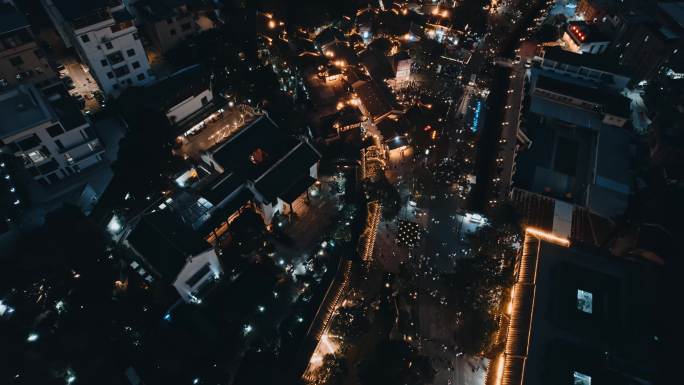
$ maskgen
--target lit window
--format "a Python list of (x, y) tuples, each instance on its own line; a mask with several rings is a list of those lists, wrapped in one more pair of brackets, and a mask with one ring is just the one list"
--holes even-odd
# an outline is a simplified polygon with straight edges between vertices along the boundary
[(577, 289), (577, 309), (583, 312), (588, 314), (592, 314), (593, 296), (591, 292), (583, 291), (585, 290)]
[(573, 374), (573, 384), (576, 385), (591, 385), (591, 377), (585, 374), (575, 371)]

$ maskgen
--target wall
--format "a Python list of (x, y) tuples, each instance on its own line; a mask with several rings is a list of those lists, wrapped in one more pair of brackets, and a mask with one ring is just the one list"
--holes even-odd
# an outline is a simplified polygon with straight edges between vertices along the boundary
[[(188, 98), (173, 107), (167, 111), (166, 116), (171, 123), (177, 123), (195, 113), (205, 106), (205, 105), (213, 100), (213, 94), (208, 88), (197, 95)], [(201, 100), (206, 97), (206, 101), (204, 104)]]
[[(213, 280), (217, 279), (224, 273), (215, 251), (212, 247), (211, 249), (189, 258), (182, 270), (179, 273), (174, 281), (173, 285), (185, 302), (192, 302), (192, 294), (208, 280)], [(209, 263), (210, 270), (206, 273), (204, 277), (197, 281), (194, 285), (190, 286), (187, 282), (192, 276)]]

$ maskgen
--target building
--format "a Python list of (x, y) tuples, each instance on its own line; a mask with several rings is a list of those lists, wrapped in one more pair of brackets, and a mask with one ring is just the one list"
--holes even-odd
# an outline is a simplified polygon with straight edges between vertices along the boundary
[(0, 87), (14, 86), (20, 84), (35, 84), (39, 86), (48, 85), (56, 79), (55, 73), (48, 64), (44, 53), (38, 46), (27, 19), (14, 6), (11, 2), (4, 0), (0, 2)]
[(529, 108), (520, 130), (531, 140), (531, 145), (516, 157), (516, 170), (513, 180), (514, 186), (588, 208), (605, 217), (613, 217), (622, 214), (626, 208), (633, 184), (630, 169), (632, 134), (625, 127), (629, 119), (629, 100), (619, 95), (606, 93), (599, 87), (556, 79), (552, 73), (539, 73), (533, 68)]
[(137, 112), (141, 110), (158, 113), (165, 117), (174, 130), (174, 135), (188, 134), (196, 131), (201, 128), (208, 116), (220, 109), (221, 105), (214, 97), (211, 87), (210, 76), (201, 65), (193, 65), (177, 71), (169, 76), (154, 83), (139, 87), (133, 87), (126, 90), (121, 97), (122, 108), (124, 117), (130, 119), (135, 118)]
[(659, 294), (658, 281), (661, 273), (653, 265), (610, 256), (594, 248), (576, 246), (565, 237), (533, 228), (527, 228), (517, 261), (516, 276), (505, 318), (506, 341), (503, 353), (494, 364), (497, 368), (495, 383), (508, 385), (565, 384), (585, 385), (616, 384), (653, 384), (658, 373), (659, 347), (657, 302), (652, 300)]
[(103, 161), (104, 148), (90, 126), (89, 122), (83, 115), (75, 102), (60, 83), (41, 92), (33, 86), (20, 86), (7, 90), (0, 94), (0, 140), (22, 163), (31, 178), (45, 186), (50, 186), (81, 172), (90, 167)]
[(519, 215), (520, 221), (523, 227), (531, 227), (569, 239), (574, 244), (581, 244), (599, 248), (604, 247), (608, 243), (617, 225), (613, 220), (599, 215), (584, 207), (562, 200), (520, 189), (514, 187), (510, 193), (510, 200)]
[(368, 81), (360, 80), (352, 83), (352, 89), (357, 96), (360, 102), (359, 107), (363, 114), (369, 118), (371, 122), (375, 123), (387, 117), (392, 113), (400, 113), (399, 108), (390, 96), (390, 92), (382, 88), (379, 84), (374, 81)]
[(601, 86), (587, 85), (583, 85), (558, 79), (554, 77), (540, 74), (536, 79), (532, 93), (539, 96), (566, 104), (588, 112), (595, 112), (599, 114), (603, 124), (619, 127), (624, 127), (630, 116), (630, 100), (618, 94), (613, 94), (603, 91)]
[(681, 53), (684, 41), (684, 23), (682, 19), (684, 15), (684, 2), (664, 2), (657, 5), (653, 16), (649, 16), (642, 13), (636, 14), (630, 14), (623, 16), (617, 32), (618, 38), (615, 47), (620, 54), (620, 62), (631, 69), (635, 76), (635, 80), (639, 81), (652, 79), (670, 59), (676, 57), (677, 53)]
[(201, 31), (200, 26), (196, 23), (197, 13), (191, 6), (192, 1), (180, 0), (138, 0), (131, 2), (130, 6), (146, 33), (161, 53), (166, 53), (188, 38), (196, 35)]
[(217, 145), (205, 152), (201, 157), (205, 165), (218, 176), (217, 182), (211, 186), (208, 194), (214, 197), (209, 199), (216, 206), (231, 205), (240, 207), (244, 202), (242, 197), (238, 203), (233, 202), (233, 198), (243, 196), (242, 192), (247, 192), (256, 209), (261, 215), (266, 224), (270, 225), (275, 216), (291, 213), (297, 200), (308, 197), (308, 192), (318, 178), (318, 165), (321, 155), (309, 142), (307, 138), (297, 138), (277, 126), (266, 114), (259, 117), (224, 142)]
[(587, 21), (592, 22), (600, 21), (603, 17), (608, 16), (615, 12), (619, 7), (615, 0), (579, 0), (575, 11), (576, 15)]
[(631, 80), (631, 75), (627, 69), (619, 64), (618, 58), (611, 54), (607, 53), (595, 55), (584, 55), (564, 50), (556, 46), (551, 47), (547, 47), (543, 50), (542, 55), (539, 59), (540, 66), (543, 70), (555, 73), (559, 75), (578, 79), (607, 87), (615, 91), (619, 91), (625, 88)]
[(45, 54), (37, 44), (29, 23), (23, 14), (16, 9), (12, 3), (5, 0), (0, 0), (0, 87), (11, 87), (21, 84), (34, 84), (40, 87), (48, 85), (56, 80), (56, 76), (46, 59)]
[[(207, 213), (211, 208), (211, 204), (203, 198), (198, 198), (183, 192), (175, 196), (167, 198), (131, 221), (121, 238), (122, 243), (132, 249), (137, 258), (130, 262), (130, 266), (140, 275), (141, 279), (151, 284), (159, 280), (174, 287), (185, 302), (192, 303), (200, 303), (207, 291), (224, 274), (216, 249), (203, 239), (198, 229), (208, 217)], [(175, 200), (184, 200), (182, 204)]]
[(402, 83), (407, 82), (411, 80), (412, 66), (412, 60), (407, 51), (402, 51), (393, 56), (392, 60), (393, 68), (395, 76), (395, 82)]
[(74, 0), (42, 0), (43, 5), (67, 47), (74, 47), (82, 61), (88, 66), (93, 77), (104, 92), (117, 97), (126, 88), (133, 85), (144, 85), (152, 80), (152, 75), (147, 57), (132, 17), (121, 0), (92, 0), (85, 2)]
[(562, 37), (564, 48), (572, 52), (580, 53), (597, 54), (605, 52), (611, 44), (611, 39), (602, 32), (597, 25), (580, 22), (571, 22), (568, 26)]

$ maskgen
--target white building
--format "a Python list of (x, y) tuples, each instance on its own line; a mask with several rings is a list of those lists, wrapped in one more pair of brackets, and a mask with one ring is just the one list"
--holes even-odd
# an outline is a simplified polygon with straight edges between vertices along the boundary
[(21, 86), (7, 90), (0, 95), (0, 141), (9, 148), (12, 153), (23, 162), (24, 166), (33, 179), (45, 186), (54, 184), (72, 175), (78, 174), (85, 169), (103, 161), (104, 148), (93, 132), (88, 121), (82, 114), (63, 86), (59, 84), (45, 89), (42, 93), (32, 86)]
[(126, 9), (121, 0), (91, 0), (84, 2), (73, 0), (41, 0), (44, 6), (67, 47), (74, 47), (82, 60), (88, 66), (93, 77), (105, 93), (116, 96), (125, 88), (132, 85), (142, 85), (148, 83), (152, 76), (147, 58), (132, 17)]
[(223, 271), (217, 252), (201, 235), (202, 226), (208, 218), (208, 214), (211, 209), (211, 204), (202, 198), (197, 198), (191, 194), (180, 193), (163, 201), (131, 221), (120, 237), (121, 242), (131, 249), (137, 257), (128, 265), (145, 281), (151, 284), (160, 281), (174, 287), (185, 302), (192, 303), (200, 303), (205, 294), (222, 275)]
[(220, 278), (223, 272), (222, 268), (217, 255), (215, 249), (211, 248), (199, 254), (189, 257), (173, 283), (174, 286), (185, 302), (193, 302), (200, 300), (202, 291), (207, 285)]

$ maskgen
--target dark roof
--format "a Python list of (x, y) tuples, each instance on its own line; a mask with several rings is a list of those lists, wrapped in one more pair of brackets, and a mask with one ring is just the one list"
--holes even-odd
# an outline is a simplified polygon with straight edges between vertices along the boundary
[(342, 127), (363, 122), (364, 120), (363, 114), (360, 112), (358, 108), (349, 106), (344, 106), (346, 107), (337, 112), (335, 122), (339, 124)]
[(221, 205), (211, 213), (211, 217), (197, 230), (201, 234), (210, 234), (210, 232), (228, 219), (233, 214), (246, 204), (253, 199), (253, 195), (249, 189), (245, 188), (241, 190), (229, 200), (223, 200), (229, 196), (225, 196), (221, 201)]
[[(538, 239), (528, 234), (525, 238), (521, 256), (523, 260), (516, 284), (506, 346), (502, 383), (527, 385), (571, 383), (575, 372), (590, 376), (592, 384), (632, 383), (635, 377), (653, 379), (657, 357), (651, 354), (655, 320), (658, 316), (652, 298), (657, 295), (657, 274), (646, 266), (603, 255), (588, 248), (558, 246)], [(579, 311), (578, 289), (592, 294), (591, 312)]]
[[(512, 189), (512, 197), (511, 201), (517, 212), (520, 217), (520, 222), (524, 227), (531, 226), (545, 231), (552, 232), (556, 205), (556, 199), (547, 196), (516, 188)], [(579, 242), (599, 247), (603, 246), (608, 240), (615, 227), (615, 223), (610, 219), (597, 214), (583, 207), (577, 206), (573, 206), (570, 237), (573, 242)]]
[(123, 95), (118, 99), (122, 101), (124, 111), (137, 111), (141, 106), (150, 109), (165, 112), (182, 101), (201, 92), (210, 88), (210, 77), (203, 66), (197, 64), (182, 69), (169, 76), (151, 85), (142, 87), (130, 87), (125, 90)]
[(336, 40), (340, 41), (344, 41), (344, 34), (336, 28), (327, 28), (322, 31), (315, 37), (315, 41), (318, 46), (321, 47), (332, 42)]
[[(285, 130), (280, 128), (267, 116), (261, 116), (225, 142), (210, 150), (216, 162), (228, 171), (233, 171), (243, 179), (253, 180), (259, 177), (275, 163), (288, 153), (297, 144), (297, 140)], [(249, 158), (258, 150), (265, 154), (265, 159), (259, 163), (254, 162)]]
[(382, 80), (390, 78), (394, 76), (394, 72), (391, 64), (387, 56), (382, 51), (371, 49), (369, 49), (362, 52), (359, 57), (362, 64), (372, 78), (378, 80)]
[(348, 64), (353, 65), (357, 63), (358, 59), (354, 50), (345, 42), (335, 42), (325, 47), (325, 52), (331, 52), (333, 55), (331, 60), (344, 60)]
[(166, 20), (176, 15), (176, 9), (192, 1), (180, 0), (142, 0), (144, 1), (139, 1), (133, 4), (138, 13), (145, 21), (152, 22), (157, 22)]
[(143, 256), (145, 260), (167, 280), (173, 280), (185, 264), (187, 258), (206, 250), (210, 247), (201, 237), (188, 226), (183, 223), (177, 215), (168, 209), (157, 210), (141, 215), (138, 223), (126, 239), (131, 246)]
[(615, 74), (629, 76), (627, 68), (620, 65), (617, 57), (611, 53), (607, 52), (602, 54), (580, 54), (571, 52), (556, 46), (544, 48), (544, 58), (558, 62), (564, 63), (578, 67), (585, 67), (594, 69)]
[(131, 13), (127, 12), (129, 11), (125, 8), (112, 12), (112, 16), (116, 22), (121, 22), (130, 21), (134, 19), (133, 15)]
[(30, 25), (26, 17), (13, 6), (8, 3), (0, 3), (0, 34), (14, 31), (19, 29), (28, 28)]
[(221, 174), (217, 181), (204, 190), (203, 194), (212, 204), (217, 205), (221, 204), (226, 198), (238, 190), (242, 186), (244, 185), (244, 179), (240, 178), (240, 176), (231, 171)]
[[(268, 201), (273, 202), (279, 197), (283, 200), (286, 196), (288, 191), (301, 184), (301, 179), (309, 175), (309, 170), (314, 164), (320, 160), (320, 154), (307, 142), (301, 142), (293, 149), (281, 160), (274, 165), (263, 175), (259, 179), (255, 181), (256, 190), (260, 192)], [(306, 187), (311, 186), (310, 182)], [(297, 195), (301, 194), (302, 190)]]
[(559, 80), (549, 76), (541, 75), (537, 78), (535, 87), (554, 92), (603, 106), (605, 112), (628, 119), (630, 110), (630, 99), (618, 94), (607, 93), (594, 86), (580, 84)]
[(373, 81), (359, 81), (351, 85), (360, 99), (363, 105), (371, 116), (371, 118), (376, 119), (392, 111), (393, 110), (393, 106), (387, 94), (378, 84)]
[(0, 137), (7, 137), (28, 128), (33, 127), (43, 122), (53, 119), (44, 99), (38, 90), (33, 87), (21, 86), (1, 91), (0, 93)]
[(383, 120), (376, 124), (378, 129), (386, 140), (390, 140), (397, 136), (403, 135), (409, 132), (409, 123), (407, 119), (402, 115), (394, 118), (391, 116)]
[(53, 2), (64, 18), (71, 21), (79, 19), (90, 15), (99, 10), (106, 9), (117, 2), (113, 0), (89, 0), (85, 1), (81, 0), (53, 0)]
[(684, 29), (684, 2), (659, 2), (658, 7), (661, 12), (669, 17), (679, 28)]
[(312, 185), (315, 183), (315, 179), (308, 175), (304, 175), (291, 185), (288, 190), (281, 194), (281, 199), (288, 203), (292, 203), (301, 195)]
[[(589, 24), (585, 22), (574, 22), (568, 24), (568, 34), (579, 44), (610, 41), (610, 38), (600, 31), (597, 25), (593, 24)], [(579, 36), (580, 31), (584, 35), (584, 41)], [(576, 26), (579, 32), (575, 33), (572, 28)]]
[(70, 95), (63, 84), (58, 83), (43, 90), (48, 100), (50, 105), (66, 130), (69, 130), (86, 124), (86, 120), (81, 111), (76, 101)]

